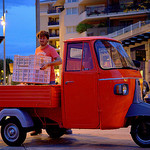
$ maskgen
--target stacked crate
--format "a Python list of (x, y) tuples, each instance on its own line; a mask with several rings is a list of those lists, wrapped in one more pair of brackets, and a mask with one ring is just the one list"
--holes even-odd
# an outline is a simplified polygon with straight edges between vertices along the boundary
[(44, 70), (40, 70), (42, 64), (46, 63), (51, 62), (51, 57), (45, 56), (36, 55), (24, 56), (15, 55), (14, 58), (13, 70), (13, 74), (12, 81), (16, 82), (31, 83), (39, 83), (41, 84), (50, 83), (50, 67), (49, 67)]

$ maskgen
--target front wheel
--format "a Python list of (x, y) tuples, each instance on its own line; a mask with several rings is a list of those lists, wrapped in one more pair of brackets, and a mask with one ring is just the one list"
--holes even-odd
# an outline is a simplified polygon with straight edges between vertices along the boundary
[(17, 119), (13, 118), (8, 118), (10, 119), (5, 120), (2, 125), (1, 130), (1, 135), (3, 140), (7, 145), (12, 146), (20, 146), (24, 141), (26, 137), (26, 132), (23, 127), (22, 127), (20, 123)]
[(137, 144), (141, 147), (146, 148), (146, 147), (150, 147), (150, 120), (147, 118), (148, 119), (144, 118), (143, 119), (139, 119), (132, 125), (131, 130), (131, 134), (132, 138), (136, 144)]

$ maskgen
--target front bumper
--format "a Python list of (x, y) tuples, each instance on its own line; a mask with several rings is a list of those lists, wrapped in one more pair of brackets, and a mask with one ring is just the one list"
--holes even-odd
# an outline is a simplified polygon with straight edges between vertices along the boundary
[(150, 116), (150, 104), (143, 102), (139, 103), (135, 103), (131, 104), (131, 105), (126, 116), (126, 117), (141, 116)]
[(133, 102), (130, 107), (126, 115), (126, 117), (141, 116), (150, 116), (150, 104), (147, 103), (143, 101), (141, 88), (140, 84), (140, 80), (138, 79), (137, 79), (135, 81), (135, 89)]

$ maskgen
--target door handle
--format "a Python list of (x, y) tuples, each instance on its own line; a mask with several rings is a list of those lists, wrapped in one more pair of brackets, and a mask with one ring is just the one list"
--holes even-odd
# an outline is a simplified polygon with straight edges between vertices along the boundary
[(65, 84), (67, 85), (69, 83), (74, 83), (74, 81), (66, 81)]

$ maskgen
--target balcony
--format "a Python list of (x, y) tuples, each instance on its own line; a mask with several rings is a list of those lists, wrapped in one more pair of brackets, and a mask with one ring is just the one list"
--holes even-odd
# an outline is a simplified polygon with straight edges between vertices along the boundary
[(139, 8), (135, 7), (136, 8), (132, 7), (129, 7), (125, 5), (121, 7), (122, 6), (114, 5), (109, 5), (108, 7), (102, 6), (93, 7), (93, 6), (86, 7), (85, 11), (84, 11), (80, 14), (78, 23), (79, 23), (85, 20), (90, 19), (102, 18), (111, 17), (121, 16), (132, 15), (147, 13), (150, 13), (150, 5), (146, 6), (148, 7)]
[(91, 28), (87, 29), (87, 36), (102, 36), (107, 34), (107, 27), (102, 27), (100, 28)]
[(59, 34), (49, 34), (49, 39), (54, 40), (54, 39), (57, 40), (59, 39)]
[(59, 25), (59, 22), (50, 21), (52, 22), (48, 22), (48, 26), (55, 25)]
[(115, 26), (113, 27), (95, 27), (87, 29), (86, 34), (88, 36), (106, 36), (113, 37), (114, 33), (115, 33), (116, 36), (116, 32), (121, 31), (124, 29), (128, 28), (129, 27), (124, 28), (124, 26)]
[(110, 5), (106, 7), (105, 6), (89, 7), (86, 8), (87, 16), (97, 15), (113, 13), (120, 13), (125, 12), (123, 13), (137, 12), (150, 11), (150, 4), (146, 6), (141, 6), (133, 5), (129, 6), (124, 4), (125, 5)]
[(124, 37), (128, 38), (142, 33), (147, 33), (145, 32), (149, 31), (150, 27), (150, 20), (145, 20), (147, 21), (140, 21), (136, 23), (126, 27), (119, 30), (114, 31), (110, 33), (107, 35), (105, 36), (118, 39), (126, 38)]
[[(128, 41), (125, 39), (133, 39), (129, 42), (127, 42), (131, 44), (136, 43), (133, 41), (139, 42), (148, 40), (150, 37), (150, 32), (148, 32), (150, 28), (150, 20), (145, 20), (147, 21), (141, 21), (126, 27), (121, 26), (111, 27), (92, 28), (86, 30), (88, 31), (84, 32), (85, 36), (103, 36), (107, 37), (114, 38), (117, 40), (123, 41), (122, 40)], [(127, 45), (126, 41), (124, 44), (125, 45)], [(136, 36), (139, 38), (134, 38)]]
[(48, 10), (47, 12), (48, 14), (61, 13), (61, 10), (62, 12), (64, 8), (57, 8), (54, 10)]
[(58, 36), (59, 38), (59, 34), (49, 34), (50, 37), (57, 37)]

